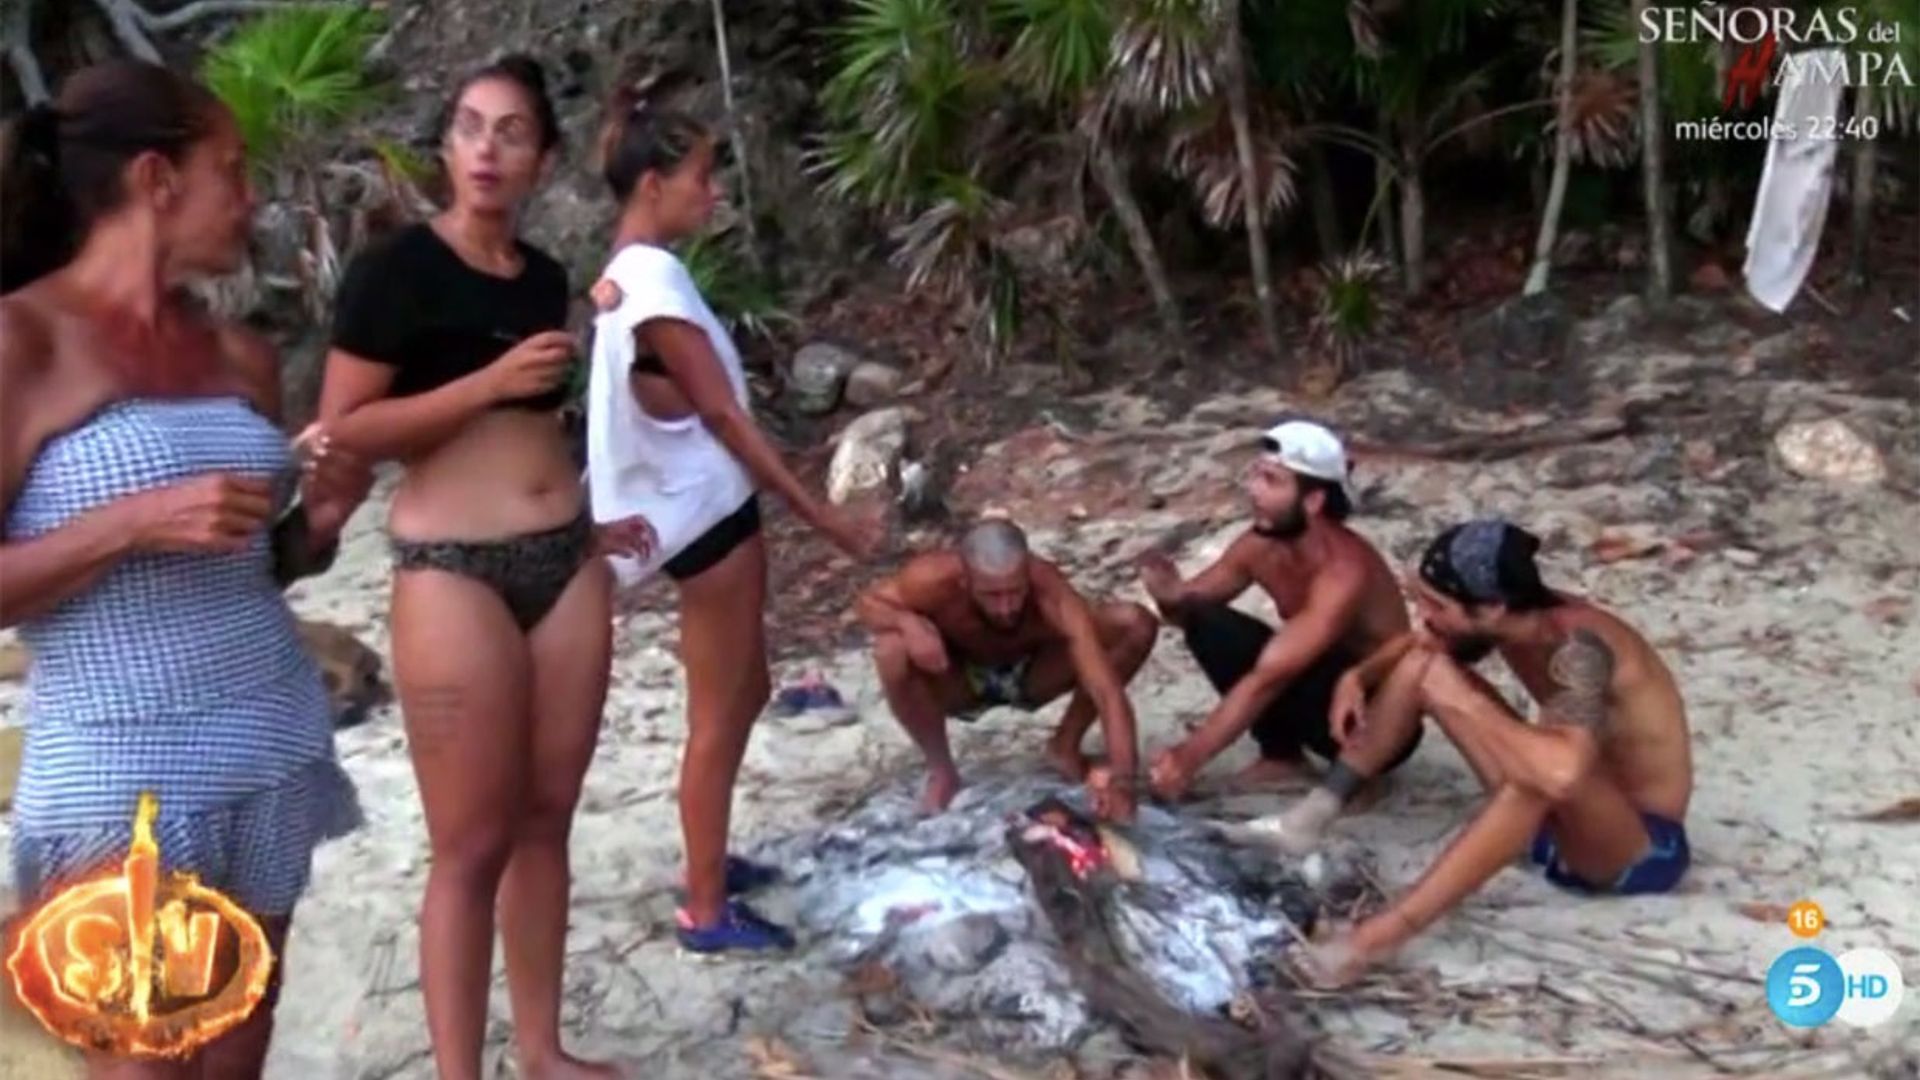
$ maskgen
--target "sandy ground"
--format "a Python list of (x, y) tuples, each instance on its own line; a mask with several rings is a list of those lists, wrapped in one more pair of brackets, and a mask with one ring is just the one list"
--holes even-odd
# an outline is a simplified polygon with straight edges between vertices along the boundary
[[(1676, 896), (1642, 899), (1575, 900), (1523, 871), (1509, 870), (1373, 981), (1344, 998), (1304, 1001), (1329, 1039), (1380, 1064), (1540, 1059), (1530, 1076), (1864, 1075), (1869, 1055), (1920, 1045), (1920, 986), (1893, 1023), (1866, 1033), (1838, 1026), (1796, 1035), (1769, 1015), (1761, 982), (1769, 962), (1796, 942), (1783, 920), (1786, 905), (1811, 897), (1832, 923), (1817, 945), (1889, 949), (1920, 985), (1920, 823), (1861, 823), (1856, 816), (1920, 793), (1919, 504), (1888, 487), (1853, 491), (1788, 475), (1757, 449), (1785, 402), (1805, 403), (1806, 386), (1728, 369), (1725, 356), (1752, 343), (1716, 341), (1694, 352), (1623, 353), (1641, 394), (1713, 401), (1685, 447), (1664, 433), (1478, 465), (1391, 458), (1362, 463), (1359, 529), (1402, 562), (1437, 528), (1475, 512), (1505, 511), (1547, 536), (1550, 579), (1613, 605), (1663, 649), (1681, 679), (1691, 712), (1699, 783), (1690, 818), (1695, 868)], [(646, 611), (624, 621), (605, 730), (576, 823), (567, 1015), (581, 1051), (648, 1060), (647, 1077), (1072, 1075), (1055, 1063), (1009, 1063), (996, 1075), (963, 1063), (990, 1048), (942, 1045), (937, 1024), (849, 1041), (853, 1017), (835, 974), (807, 952), (781, 963), (700, 964), (677, 956), (669, 929), (679, 847), (673, 787), (684, 704), (669, 621)], [(421, 814), (397, 716), (388, 708), (338, 741), (368, 811), (366, 828), (318, 853), (313, 894), (299, 911), (269, 1077), (412, 1078), (432, 1075), (416, 973), (416, 909), (428, 863)], [(1181, 565), (1196, 570), (1237, 532), (1234, 478), (1253, 422), (1289, 408), (1278, 394), (1255, 391), (1180, 410), (1147, 394), (1117, 392), (1082, 402), (1081, 423), (982, 449), (971, 480), (990, 473), (1049, 492), (1053, 511), (1082, 500), (1087, 518), (1034, 508), (1035, 543), (1093, 590), (1139, 596), (1126, 564), (1147, 542), (1179, 532)], [(849, 651), (782, 666), (779, 679), (821, 670), (859, 705), (853, 722), (769, 719), (757, 730), (736, 804), (736, 833), (745, 843), (809, 826), (878, 786), (915, 775), (915, 754), (888, 717), (862, 655)], [(1368, 848), (1389, 889), (1411, 881), (1479, 797), (1470, 772), (1443, 738), (1429, 737), (1382, 804), (1340, 826), (1342, 838)], [(293, 593), (300, 614), (342, 623), (384, 653), (386, 565), (375, 506), (359, 517), (338, 569)], [(1170, 633), (1132, 687), (1150, 746), (1203, 715), (1214, 696)], [(1001, 711), (955, 734), (963, 765), (1037, 758), (1051, 719)], [(1418, 410), (1423, 399), (1394, 376), (1349, 386), (1330, 415), (1359, 426), (1387, 400)], [(1690, 559), (1598, 557), (1602, 529), (1645, 539), (1712, 532)], [(56, 1075), (19, 1016), (8, 1016), (2, 1078)], [(1910, 436), (1920, 415), (1912, 403), (1834, 399), (1827, 414), (1851, 402)], [(508, 1057), (504, 983), (496, 978), (491, 1046)], [(1241, 797), (1193, 812), (1261, 812), (1278, 800)], [(1081, 1057), (1086, 1076), (1108, 1076), (1099, 1042)], [(18, 687), (5, 686), (5, 721), (18, 723)], [(1067, 450), (1033, 454), (1035, 438)]]

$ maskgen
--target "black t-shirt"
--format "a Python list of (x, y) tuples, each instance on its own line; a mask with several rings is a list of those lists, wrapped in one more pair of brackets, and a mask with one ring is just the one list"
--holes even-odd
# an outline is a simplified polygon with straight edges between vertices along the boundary
[[(369, 246), (352, 261), (337, 291), (332, 346), (365, 359), (397, 368), (390, 394), (396, 398), (430, 391), (486, 367), (519, 342), (538, 332), (565, 329), (570, 300), (565, 268), (543, 252), (517, 240), (524, 266), (518, 275), (509, 279), (479, 271), (462, 260), (428, 224), (411, 225)], [(565, 379), (554, 391), (506, 404), (548, 412), (563, 405), (569, 388)]]

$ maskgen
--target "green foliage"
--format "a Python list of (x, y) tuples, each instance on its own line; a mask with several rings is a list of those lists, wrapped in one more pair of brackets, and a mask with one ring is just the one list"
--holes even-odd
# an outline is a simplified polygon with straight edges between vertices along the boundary
[(1327, 261), (1320, 269), (1312, 331), (1317, 344), (1331, 355), (1336, 370), (1345, 370), (1362, 347), (1380, 328), (1389, 306), (1383, 291), (1391, 276), (1389, 264), (1364, 249)]
[(390, 173), (416, 185), (427, 183), (434, 175), (433, 161), (420, 152), (404, 144), (387, 139), (377, 139), (370, 142), (371, 149)]
[(771, 337), (779, 326), (793, 322), (793, 316), (786, 308), (777, 282), (756, 271), (730, 230), (725, 232), (702, 234), (684, 244), (679, 254), (699, 289), (717, 315), (732, 331), (762, 337)]
[(974, 62), (973, 43), (978, 34), (961, 6), (952, 0), (854, 0), (852, 13), (830, 32), (836, 69), (821, 96), (831, 127), (816, 156), (816, 168), (826, 176), (828, 193), (874, 208), (897, 209), (917, 203), (938, 175), (961, 166), (969, 117), (982, 107), (987, 74)]
[(994, 0), (995, 24), (1014, 33), (1003, 62), (1013, 79), (1048, 104), (1068, 104), (1095, 88), (1106, 78), (1116, 21), (1113, 0)]
[[(1722, 87), (1715, 68), (1715, 44), (1709, 41), (1656, 43), (1661, 83), (1661, 103), (1669, 121), (1706, 118), (1722, 114)], [(1586, 12), (1581, 51), (1600, 67), (1632, 75), (1637, 71), (1640, 27), (1634, 16), (1631, 0), (1590, 0)]]
[(319, 5), (277, 11), (250, 22), (210, 51), (201, 70), (204, 81), (232, 109), (256, 165), (269, 166), (286, 154), (300, 154), (312, 137), (327, 127), (353, 116), (377, 100), (377, 91), (366, 75), (367, 53), (384, 24), (380, 13), (359, 6)]

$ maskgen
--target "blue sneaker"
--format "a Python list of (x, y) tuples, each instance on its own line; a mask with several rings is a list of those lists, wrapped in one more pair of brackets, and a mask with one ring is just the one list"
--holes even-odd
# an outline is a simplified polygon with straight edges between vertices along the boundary
[(719, 923), (705, 927), (695, 926), (684, 908), (676, 912), (678, 942), (684, 950), (698, 954), (713, 955), (730, 952), (753, 953), (787, 951), (795, 948), (796, 940), (790, 931), (762, 917), (743, 901), (729, 901)]
[(725, 862), (725, 890), (729, 897), (746, 895), (774, 885), (782, 880), (782, 872), (778, 867), (753, 861), (744, 857), (728, 855)]

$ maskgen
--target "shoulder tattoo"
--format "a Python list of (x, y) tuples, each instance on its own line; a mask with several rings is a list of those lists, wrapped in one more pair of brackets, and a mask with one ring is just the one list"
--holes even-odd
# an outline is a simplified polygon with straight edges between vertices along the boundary
[(1615, 668), (1615, 656), (1603, 638), (1589, 630), (1576, 629), (1550, 659), (1548, 673), (1559, 689), (1546, 705), (1560, 720), (1590, 728), (1599, 726), (1606, 719), (1608, 693)]

